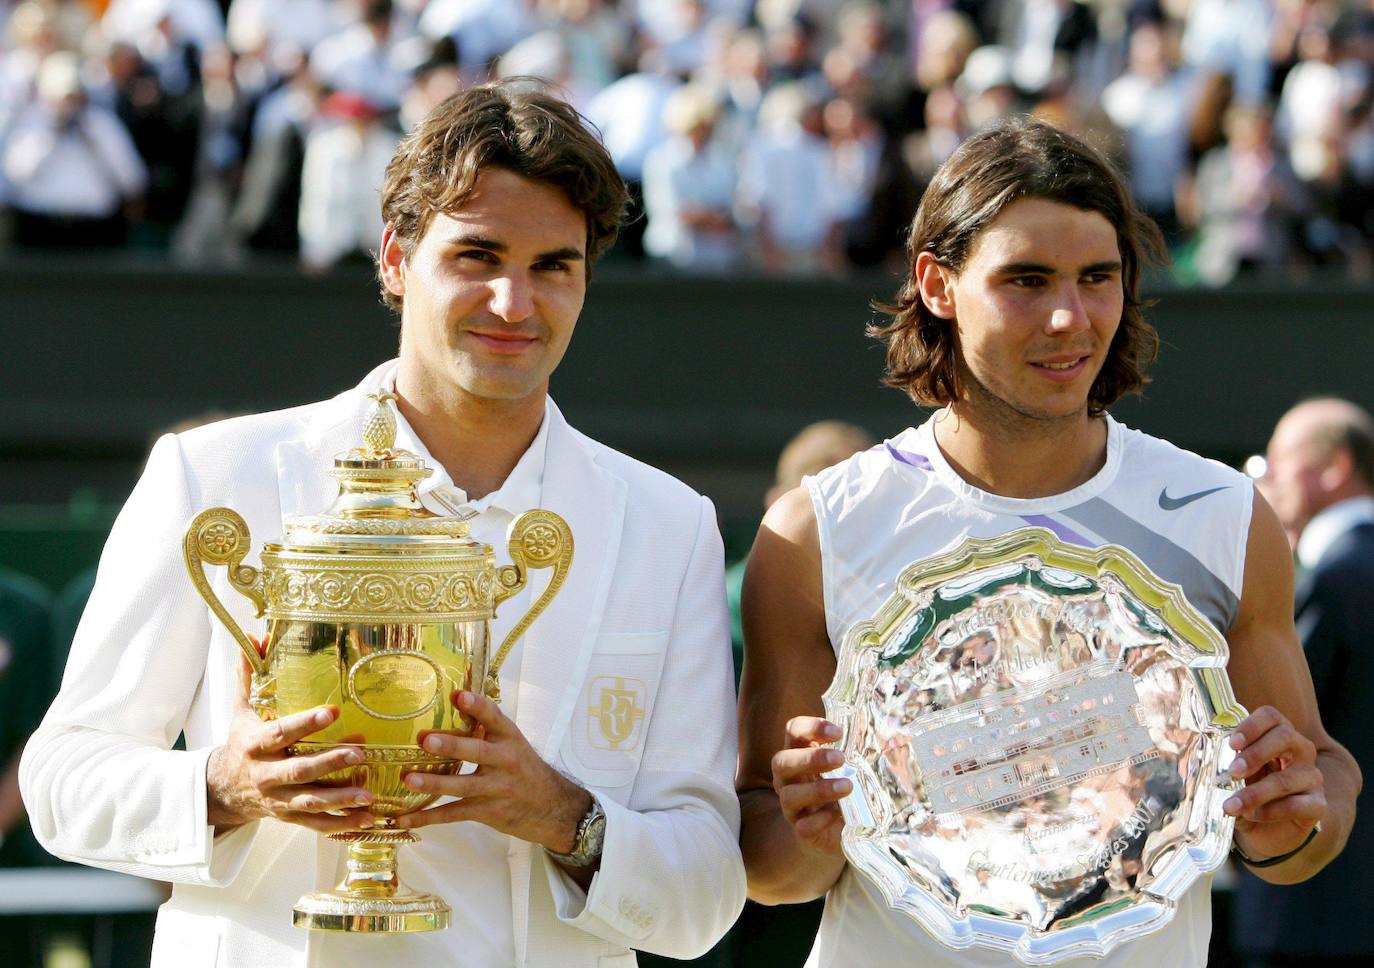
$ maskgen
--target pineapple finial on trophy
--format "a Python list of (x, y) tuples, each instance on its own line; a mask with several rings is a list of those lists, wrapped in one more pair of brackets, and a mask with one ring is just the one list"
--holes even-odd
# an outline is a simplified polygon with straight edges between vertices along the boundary
[(396, 394), (386, 391), (380, 391), (368, 396), (374, 403), (369, 409), (364, 421), (363, 438), (366, 450), (372, 452), (369, 456), (373, 459), (388, 460), (393, 458), (393, 450), (397, 429), (397, 418), (393, 404), (397, 399)]

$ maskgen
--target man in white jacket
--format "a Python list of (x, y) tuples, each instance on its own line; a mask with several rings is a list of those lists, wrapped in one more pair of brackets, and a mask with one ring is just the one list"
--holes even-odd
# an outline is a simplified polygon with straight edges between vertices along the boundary
[[(729, 928), (744, 901), (744, 877), (737, 841), (731, 675), (720, 541), (711, 504), (679, 482), (572, 431), (547, 395), (548, 378), (563, 356), (582, 306), (591, 264), (614, 240), (626, 196), (609, 156), (567, 105), (543, 93), (495, 85), (470, 90), (440, 105), (399, 147), (382, 194), (384, 230), (378, 259), (384, 297), (401, 315), (400, 355), (333, 400), (275, 413), (239, 418), (160, 440), (108, 543), (57, 701), (26, 749), (20, 778), (36, 835), (63, 858), (175, 882), (174, 894), (160, 912), (153, 965), (633, 965), (632, 947), (685, 959), (705, 951)], [(487, 728), (484, 741), (432, 735), (426, 748), (478, 762), (475, 775), (413, 778), (413, 784), (445, 798), (404, 822), (425, 831), (403, 859), (410, 886), (442, 896), (455, 910), (449, 931), (363, 938), (293, 929), (289, 910), (299, 894), (337, 882), (345, 852), (316, 832), (355, 828), (368, 819), (368, 792), (315, 784), (351, 751), (287, 758), (283, 748), (333, 718), (328, 708), (262, 724), (243, 709), (239, 649), (196, 594), (180, 559), (181, 533), (192, 516), (208, 506), (231, 505), (261, 539), (280, 534), (283, 516), (321, 511), (331, 499), (330, 459), (357, 444), (369, 392), (394, 391), (401, 416), (397, 445), (420, 454), (436, 473), (418, 488), (423, 504), (440, 513), (473, 512), (472, 536), (499, 547), (508, 522), (530, 506), (564, 515), (578, 544), (566, 585), (502, 666), (502, 705), (465, 693), (455, 700)], [(609, 742), (597, 711), (607, 688), (632, 694), (631, 731)], [(238, 622), (252, 628), (250, 609), (220, 571), (213, 583)], [(523, 610), (515, 600), (492, 623), (499, 637)], [(187, 750), (170, 749), (182, 732)]]

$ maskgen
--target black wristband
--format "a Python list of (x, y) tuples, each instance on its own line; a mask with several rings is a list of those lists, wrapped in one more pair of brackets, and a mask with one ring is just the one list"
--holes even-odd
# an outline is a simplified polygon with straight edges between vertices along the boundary
[(1257, 860), (1249, 858), (1238, 845), (1233, 844), (1232, 853), (1242, 862), (1250, 868), (1265, 868), (1275, 866), (1289, 860), (1308, 846), (1322, 830), (1320, 820), (1309, 832), (1307, 836), (1298, 846), (1287, 852), (1267, 859)]

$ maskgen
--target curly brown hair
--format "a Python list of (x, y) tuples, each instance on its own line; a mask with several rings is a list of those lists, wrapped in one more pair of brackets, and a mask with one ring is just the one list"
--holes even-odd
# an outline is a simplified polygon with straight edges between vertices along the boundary
[[(389, 164), (381, 195), (383, 222), (391, 226), (406, 258), (410, 257), (436, 213), (454, 212), (469, 197), (482, 170), (495, 167), (559, 188), (587, 221), (586, 271), (614, 243), (623, 221), (628, 197), (626, 186), (591, 125), (566, 102), (548, 92), (543, 83), (531, 78), (512, 78), (471, 88), (446, 99), (403, 139)], [(382, 285), (383, 301), (399, 314), (403, 300)]]
[(1164, 263), (1166, 252), (1158, 226), (1138, 209), (1121, 175), (1103, 155), (1082, 141), (1039, 120), (1016, 117), (968, 138), (935, 173), (921, 200), (911, 226), (906, 247), (910, 270), (894, 301), (874, 307), (893, 318), (885, 325), (870, 325), (868, 333), (888, 344), (885, 384), (905, 391), (918, 405), (943, 406), (960, 398), (954, 321), (939, 318), (923, 304), (916, 274), (916, 258), (925, 251), (957, 275), (963, 268), (979, 234), (1013, 202), (1028, 198), (1049, 200), (1102, 214), (1115, 228), (1122, 261), (1123, 316), (1103, 365), (1088, 394), (1089, 412), (1100, 414), (1125, 393), (1138, 392), (1149, 378), (1146, 372), (1158, 353), (1159, 339), (1156, 330), (1143, 319), (1139, 285), (1143, 268)]

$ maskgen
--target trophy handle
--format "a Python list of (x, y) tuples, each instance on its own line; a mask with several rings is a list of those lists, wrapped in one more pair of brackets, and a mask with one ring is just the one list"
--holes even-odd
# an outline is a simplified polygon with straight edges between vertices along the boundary
[(571, 564), (574, 548), (572, 533), (565, 520), (557, 513), (536, 508), (523, 514), (511, 526), (508, 545), (513, 565), (498, 568), (495, 601), (498, 605), (518, 592), (526, 583), (528, 569), (554, 568), (553, 573), (544, 591), (506, 636), (489, 666), (484, 687), (486, 694), (496, 702), (500, 703), (499, 670), (514, 644), (549, 604), (562, 586)]
[(192, 582), (212, 611), (239, 644), (253, 671), (255, 682), (267, 673), (266, 661), (256, 646), (235, 621), (212, 589), (204, 571), (204, 564), (228, 566), (232, 586), (255, 604), (257, 617), (263, 616), (266, 606), (263, 590), (263, 577), (259, 569), (240, 564), (251, 546), (248, 525), (238, 513), (227, 508), (219, 507), (202, 511), (188, 525), (183, 546), (185, 563)]

